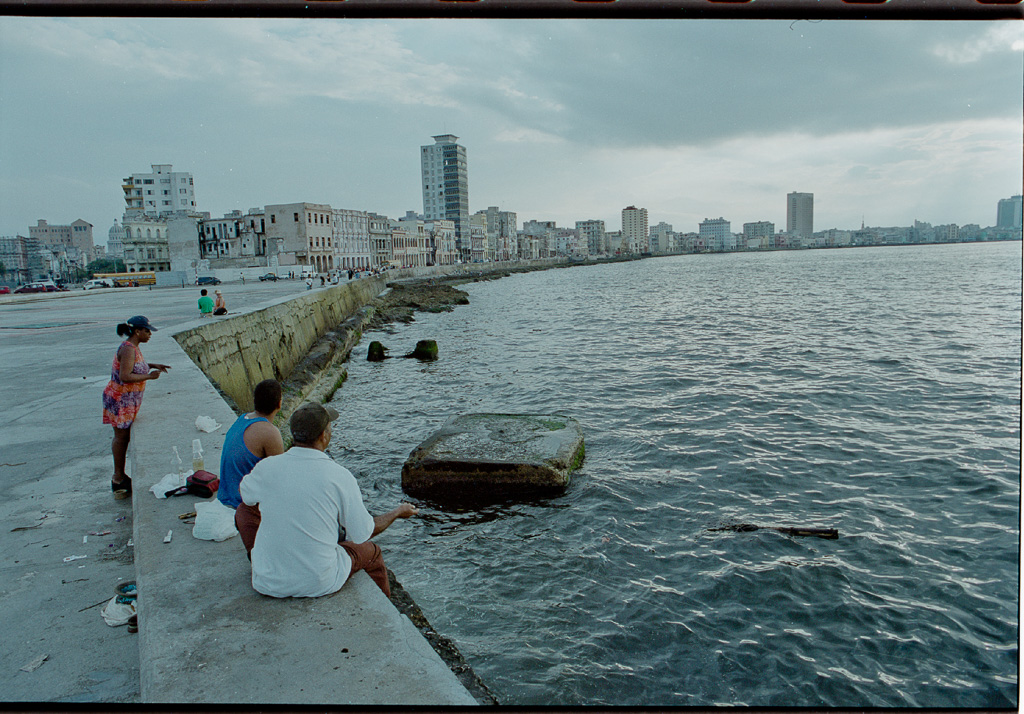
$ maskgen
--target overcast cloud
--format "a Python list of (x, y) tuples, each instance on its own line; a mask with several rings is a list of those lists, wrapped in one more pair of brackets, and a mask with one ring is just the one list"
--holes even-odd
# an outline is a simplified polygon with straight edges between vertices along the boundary
[(401, 216), (407, 210), (422, 211), (418, 149), (437, 134), (454, 133), (468, 149), (471, 211), (497, 205), (526, 219), (555, 220), (560, 226), (598, 217), (617, 231), (622, 206), (647, 206), (652, 225), (663, 220), (689, 232), (705, 217), (726, 217), (738, 232), (745, 221), (770, 220), (785, 228), (785, 195), (792, 190), (815, 193), (815, 229), (913, 223), (994, 224), (997, 200), (1021, 192), (1024, 26), (1021, 22), (837, 21), (362, 20), (37, 18), (0, 17), (0, 235), (25, 234), (38, 218), (66, 224), (80, 217), (94, 224), (98, 243), (123, 211), (122, 178), (164, 162), (194, 175), (198, 208), (215, 216), (272, 203), (310, 201)]

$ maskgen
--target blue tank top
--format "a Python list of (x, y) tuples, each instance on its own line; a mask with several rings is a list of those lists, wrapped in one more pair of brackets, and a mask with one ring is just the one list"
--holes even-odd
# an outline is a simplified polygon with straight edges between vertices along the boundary
[(226, 435), (222, 451), (217, 497), (223, 504), (235, 509), (242, 503), (240, 493), (240, 482), (262, 458), (252, 453), (244, 443), (244, 433), (248, 427), (261, 421), (269, 421), (263, 417), (248, 418), (242, 414), (230, 428)]

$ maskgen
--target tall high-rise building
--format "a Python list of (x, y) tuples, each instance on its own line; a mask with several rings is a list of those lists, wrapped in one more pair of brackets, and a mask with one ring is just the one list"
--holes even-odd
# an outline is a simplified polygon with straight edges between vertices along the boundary
[(159, 216), (180, 211), (195, 211), (196, 207), (192, 174), (185, 172), (173, 172), (171, 164), (165, 165), (151, 165), (152, 171), (148, 173), (136, 173), (123, 180), (123, 188), (126, 205), (126, 214)]
[(428, 221), (443, 219), (450, 220), (455, 224), (456, 247), (461, 259), (469, 262), (471, 255), (468, 190), (468, 177), (466, 149), (457, 143), (458, 136), (445, 134), (432, 137), (436, 144), (421, 146), (421, 181), (423, 189), (424, 219)]
[(1022, 228), (1022, 206), (1024, 206), (1024, 196), (1020, 195), (1016, 195), (1006, 199), (1002, 199), (998, 202), (996, 227), (1001, 228)]
[(813, 193), (804, 193), (792, 192), (787, 195), (787, 233), (792, 236), (798, 236), (809, 238), (813, 237)]
[(647, 209), (630, 206), (622, 210), (622, 241), (624, 250), (634, 253), (646, 252), (650, 249), (648, 231), (648, 214)]

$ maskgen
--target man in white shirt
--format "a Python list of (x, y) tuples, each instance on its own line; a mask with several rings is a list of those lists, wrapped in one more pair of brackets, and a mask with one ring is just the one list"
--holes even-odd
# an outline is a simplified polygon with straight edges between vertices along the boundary
[(249, 506), (259, 506), (261, 518), (251, 554), (253, 587), (260, 593), (275, 597), (317, 597), (338, 591), (353, 573), (364, 569), (386, 596), (390, 597), (387, 573), (379, 546), (369, 540), (390, 526), (395, 520), (416, 515), (419, 510), (405, 502), (383, 516), (371, 516), (364, 506), (357, 482), (349, 471), (332, 460), (325, 452), (331, 438), (331, 421), (339, 416), (336, 410), (312, 403), (299, 406), (290, 419), (293, 447), (283, 454), (267, 457), (257, 463), (240, 484), (241, 500)]

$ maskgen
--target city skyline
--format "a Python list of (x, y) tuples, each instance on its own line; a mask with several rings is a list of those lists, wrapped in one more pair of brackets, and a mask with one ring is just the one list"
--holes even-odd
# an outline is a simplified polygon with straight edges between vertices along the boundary
[(613, 231), (628, 204), (647, 208), (651, 223), (668, 222), (678, 231), (695, 231), (704, 218), (723, 216), (736, 227), (759, 220), (786, 226), (786, 195), (796, 190), (814, 194), (814, 230), (932, 223), (995, 225), (996, 201), (1020, 193), (1024, 30), (1020, 23), (978, 22), (601, 21), (249, 20), (68, 19), (0, 18), (0, 87), (7, 109), (0, 131), (0, 235), (22, 234), (40, 218), (61, 225), (81, 218), (95, 225), (98, 243), (125, 208), (119, 180), (158, 162), (194, 175), (196, 208), (217, 216), (270, 203), (317, 202), (397, 216), (423, 209), (418, 151), (431, 137), (452, 132), (469, 151), (470, 214), (492, 206), (570, 228), (578, 221), (602, 220)]

